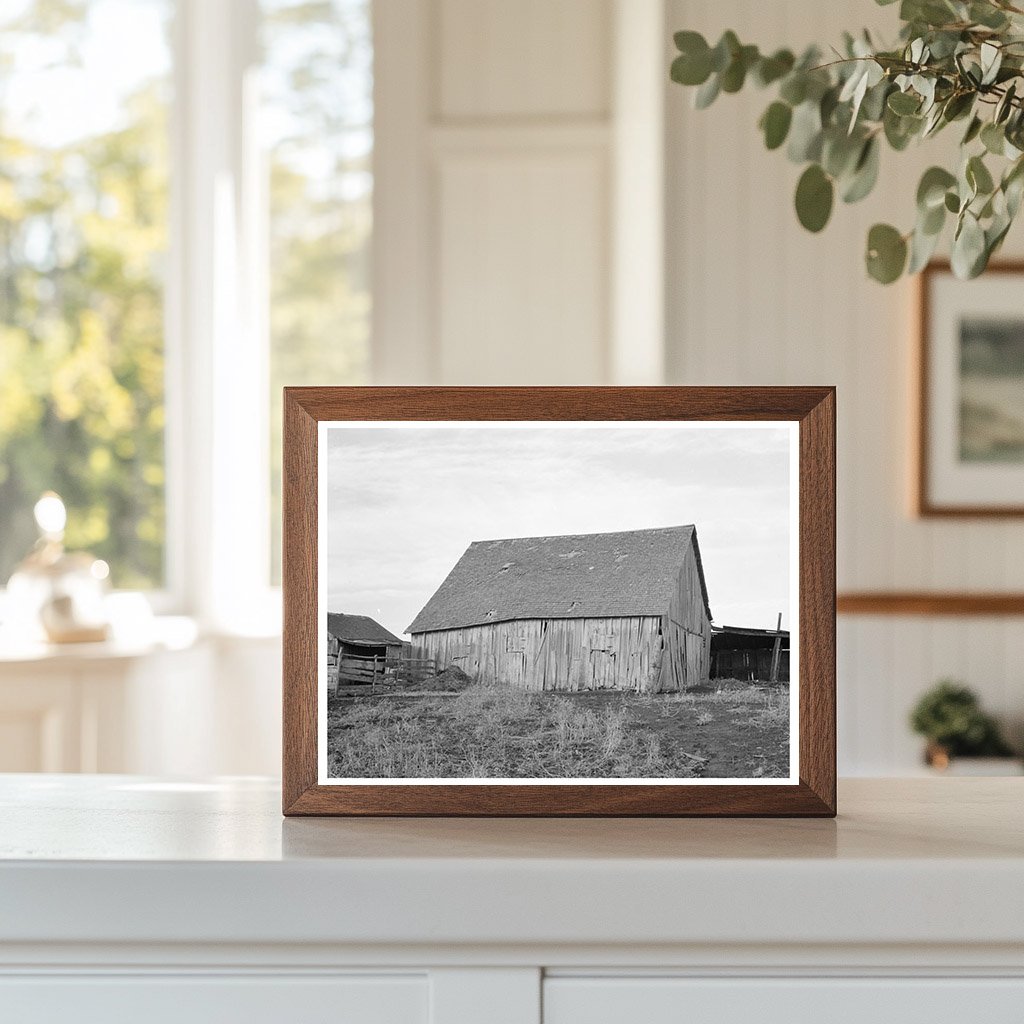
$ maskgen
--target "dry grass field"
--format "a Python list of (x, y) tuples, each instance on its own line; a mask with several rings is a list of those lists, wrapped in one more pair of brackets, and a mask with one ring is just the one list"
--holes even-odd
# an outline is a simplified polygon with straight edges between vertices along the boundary
[(331, 697), (328, 710), (328, 769), (331, 777), (434, 778), (498, 777), (515, 778), (775, 778), (788, 776), (789, 742), (789, 688), (770, 689), (733, 682), (716, 682), (710, 692), (648, 695), (607, 691), (572, 693), (539, 693), (473, 685), (454, 693), (402, 693)]

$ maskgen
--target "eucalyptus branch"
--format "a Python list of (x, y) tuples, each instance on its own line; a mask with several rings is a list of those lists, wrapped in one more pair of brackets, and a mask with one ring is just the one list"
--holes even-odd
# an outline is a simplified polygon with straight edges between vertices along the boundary
[[(922, 177), (917, 192), (915, 225), (907, 232), (879, 223), (869, 230), (865, 264), (870, 275), (884, 284), (923, 268), (932, 257), (948, 221), (953, 220), (952, 267), (961, 278), (981, 274), (1020, 210), (1024, 190), (1024, 26), (1014, 16), (1024, 17), (1024, 10), (1008, 0), (901, 0), (899, 11), (901, 26), (898, 45), (890, 50), (876, 48), (867, 33), (857, 39), (847, 34), (842, 48), (831, 48), (837, 59), (822, 62), (820, 50), (812, 47), (799, 58), (787, 49), (766, 55), (728, 30), (713, 47), (699, 33), (683, 31), (674, 36), (679, 53), (672, 65), (671, 78), (683, 85), (696, 87), (696, 106), (709, 107), (721, 93), (739, 92), (749, 81), (777, 92), (758, 122), (768, 150), (784, 147), (790, 160), (804, 166), (794, 194), (799, 223), (814, 233), (823, 229), (830, 219), (837, 194), (847, 204), (866, 198), (878, 180), (882, 144), (899, 152), (959, 121), (964, 125), (960, 162), (956, 168), (930, 167)], [(895, 0), (875, 0), (885, 7)]]

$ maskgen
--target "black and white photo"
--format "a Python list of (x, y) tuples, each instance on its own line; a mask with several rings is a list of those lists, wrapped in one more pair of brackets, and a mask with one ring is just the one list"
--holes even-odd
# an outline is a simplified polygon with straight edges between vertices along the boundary
[(324, 422), (319, 424), (319, 782), (463, 781), (653, 783), (796, 782), (797, 600), (797, 425), (789, 422)]

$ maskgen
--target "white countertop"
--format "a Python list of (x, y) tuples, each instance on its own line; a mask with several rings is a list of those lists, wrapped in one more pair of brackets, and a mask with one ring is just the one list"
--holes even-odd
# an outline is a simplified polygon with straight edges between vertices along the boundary
[(277, 784), (244, 778), (182, 783), (125, 776), (0, 776), (0, 943), (73, 942), (313, 942), (441, 947), (521, 944), (896, 943), (1024, 946), (1024, 780), (959, 778), (841, 781), (837, 820), (546, 819), (283, 819)]

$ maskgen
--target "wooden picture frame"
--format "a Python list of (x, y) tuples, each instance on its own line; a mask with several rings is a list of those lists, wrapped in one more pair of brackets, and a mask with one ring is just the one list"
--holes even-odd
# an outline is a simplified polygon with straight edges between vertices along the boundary
[[(913, 510), (920, 518), (1010, 518), (1024, 516), (1024, 497), (983, 501), (986, 490), (998, 485), (989, 481), (994, 471), (979, 458), (976, 466), (967, 465), (957, 473), (950, 428), (955, 414), (951, 406), (956, 399), (952, 378), (954, 353), (947, 337), (950, 308), (975, 315), (983, 314), (991, 301), (993, 290), (1005, 288), (1008, 277), (1018, 277), (1015, 288), (1024, 286), (1024, 261), (1001, 261), (990, 263), (982, 278), (962, 283), (953, 277), (949, 261), (933, 261), (919, 275), (917, 285), (917, 326), (915, 375), (917, 396), (914, 443)], [(1018, 490), (1024, 496), (1024, 461), (1018, 467), (1002, 465), (996, 472), (1019, 479)], [(1020, 302), (1007, 287), (1005, 311), (991, 314), (994, 320)], [(1014, 314), (1024, 329), (1024, 314)], [(958, 295), (947, 298), (945, 293), (955, 288)], [(965, 428), (961, 417), (959, 429), (963, 439)], [(936, 340), (939, 335), (944, 340), (937, 346)]]
[[(283, 812), (287, 815), (425, 816), (835, 816), (835, 391), (832, 387), (470, 388), (424, 387), (306, 387), (284, 389), (283, 597), (284, 611), (283, 701)], [(798, 679), (796, 767), (788, 779), (700, 785), (633, 780), (585, 785), (566, 779), (565, 783), (465, 784), (457, 780), (423, 784), (387, 780), (321, 781), (318, 758), (320, 609), (318, 603), (319, 474), (321, 425), (353, 426), (352, 421), (401, 425), (500, 421), (530, 426), (565, 425), (710, 426), (795, 423), (791, 480), (798, 510), (793, 520), (798, 552), (792, 578), (798, 581)]]

